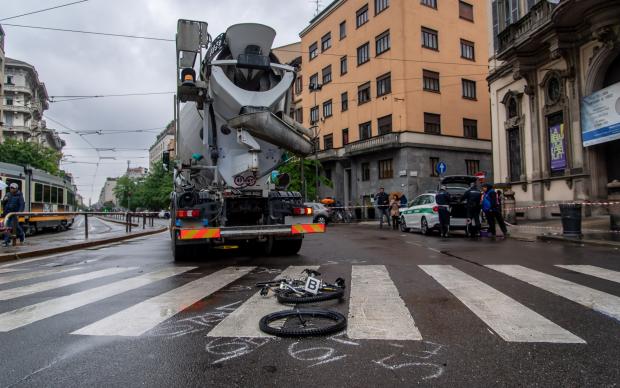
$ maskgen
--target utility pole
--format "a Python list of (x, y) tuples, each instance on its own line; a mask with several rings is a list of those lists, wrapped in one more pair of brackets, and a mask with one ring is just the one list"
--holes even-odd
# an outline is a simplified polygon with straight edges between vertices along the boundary
[[(127, 188), (126, 186), (127, 193), (128, 207), (128, 211), (131, 211), (130, 203), (131, 199), (131, 193), (129, 185)], [(126, 174), (128, 178), (128, 182), (130, 182), (129, 172), (130, 166), (130, 160), (127, 160), (127, 170)]]

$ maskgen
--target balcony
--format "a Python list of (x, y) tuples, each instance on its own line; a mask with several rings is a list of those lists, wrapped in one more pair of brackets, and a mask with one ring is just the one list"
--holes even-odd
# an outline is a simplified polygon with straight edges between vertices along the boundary
[(3, 105), (2, 107), (3, 111), (7, 112), (7, 111), (11, 112), (22, 113), (29, 115), (32, 115), (32, 111), (30, 107), (21, 105)]
[(498, 59), (505, 59), (508, 50), (516, 48), (526, 42), (536, 46), (542, 43), (538, 40), (531, 40), (530, 38), (541, 29), (551, 23), (551, 17), (554, 10), (557, 6), (547, 1), (540, 1), (534, 5), (528, 13), (516, 22), (508, 26), (498, 35), (499, 42)]
[(359, 154), (371, 151), (377, 151), (394, 147), (398, 147), (400, 143), (399, 133), (389, 133), (384, 135), (375, 137), (368, 139), (351, 143), (345, 146), (345, 152), (347, 156)]
[(19, 93), (24, 93), (30, 95), (32, 95), (32, 91), (28, 87), (15, 85), (16, 84), (11, 84), (5, 83), (4, 86), (6, 91), (9, 91)]

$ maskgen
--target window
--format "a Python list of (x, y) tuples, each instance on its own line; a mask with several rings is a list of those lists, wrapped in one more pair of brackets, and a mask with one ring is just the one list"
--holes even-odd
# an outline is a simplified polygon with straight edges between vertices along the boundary
[(340, 62), (340, 74), (343, 75), (347, 73), (348, 71), (348, 63), (347, 56), (343, 56), (345, 57), (341, 57)]
[(379, 179), (389, 179), (393, 177), (392, 163), (392, 159), (388, 159), (384, 160), (378, 160)]
[(423, 88), (425, 91), (440, 92), (440, 77), (439, 73), (427, 70), (423, 70)]
[(462, 82), (463, 94), (463, 98), (467, 99), (471, 99), (475, 100), (476, 98), (476, 82), (474, 81), (463, 79)]
[(437, 9), (437, 0), (421, 0), (421, 4), (432, 8)]
[(424, 132), (430, 134), (441, 134), (441, 116), (438, 114), (428, 113), (424, 112)]
[(370, 139), (368, 138), (372, 137), (371, 130), (371, 122), (367, 122), (359, 125), (360, 139), (361, 140)]
[(324, 52), (331, 48), (332, 43), (331, 38), (331, 32), (330, 32), (326, 34), (321, 38), (321, 51)]
[(378, 129), (379, 135), (383, 135), (392, 132), (392, 115), (386, 115), (388, 116), (380, 117), (378, 120)]
[(368, 14), (368, 4), (364, 6), (356, 12), (356, 24), (357, 28), (358, 28), (368, 22), (369, 19)]
[(467, 175), (474, 175), (478, 172), (480, 171), (480, 165), (479, 160), (465, 160), (466, 166)]
[(51, 187), (47, 185), (45, 185), (44, 188), (44, 202), (50, 203), (51, 201)]
[(324, 147), (325, 150), (332, 149), (333, 147), (333, 135), (331, 134), (327, 135), (326, 135), (323, 137)]
[(473, 5), (470, 4), (463, 1), (459, 1), (459, 17), (466, 20), (471, 21), (475, 20), (474, 19), (473, 9)]
[(303, 108), (299, 108), (295, 110), (295, 120), (299, 123), (303, 123)]
[(438, 165), (440, 161), (439, 158), (434, 157), (430, 157), (429, 162), (430, 160), (430, 168), (431, 170), (430, 175), (431, 177), (435, 177), (439, 176), (437, 172), (437, 165)]
[(322, 79), (323, 85), (330, 83), (332, 80), (332, 69), (331, 65), (330, 65), (322, 69)]
[(519, 127), (514, 127), (507, 130), (508, 149), (509, 159), (509, 176), (511, 182), (517, 182), (521, 180), (522, 167), (521, 158), (521, 147), (520, 132)]
[(518, 107), (516, 98), (513, 97), (509, 99), (508, 104), (508, 109), (507, 107), (508, 113), (508, 118), (513, 118), (517, 116), (518, 114)]
[(312, 60), (318, 56), (318, 46), (316, 42), (309, 46), (309, 59)]
[(320, 138), (318, 137), (312, 139), (313, 147), (314, 150), (319, 150), (320, 148)]
[(468, 40), (461, 39), (460, 43), (461, 45), (461, 58), (467, 59), (472, 61), (475, 60), (475, 57), (474, 42), (466, 41)]
[(318, 74), (316, 73), (310, 77), (309, 88), (309, 90), (314, 90), (319, 87), (318, 82)]
[(390, 48), (390, 34), (389, 30), (384, 32), (375, 38), (376, 44), (376, 55), (378, 56), (383, 53), (389, 50)]
[(341, 94), (341, 111), (343, 112), (348, 110), (348, 92), (345, 92)]
[(358, 87), (358, 105), (360, 105), (369, 102), (371, 99), (371, 93), (370, 82), (368, 82)]
[(343, 146), (348, 144), (349, 142), (349, 132), (348, 128), (344, 128), (346, 129), (342, 129), (342, 142)]
[(5, 125), (10, 126), (12, 126), (14, 122), (14, 117), (12, 112), (4, 112), (5, 120)]
[(299, 95), (300, 94), (302, 93), (303, 89), (303, 84), (302, 77), (301, 75), (297, 77), (295, 83), (295, 93)]
[(326, 118), (331, 117), (333, 113), (332, 112), (332, 101), (331, 99), (323, 103), (323, 117)]
[(380, 13), (389, 7), (389, 0), (375, 0), (375, 15), (376, 15)]
[(477, 120), (468, 119), (464, 118), (463, 123), (464, 137), (469, 138), (476, 139), (477, 137)]
[(314, 124), (318, 122), (319, 120), (319, 107), (317, 106), (313, 107), (312, 107), (310, 111), (310, 120), (311, 124)]
[(370, 60), (369, 53), (369, 44), (368, 42), (363, 45), (357, 48), (357, 62), (358, 66), (362, 65)]
[(43, 202), (43, 185), (39, 183), (35, 183), (35, 202)]
[(6, 105), (8, 106), (12, 106), (13, 104), (13, 99), (8, 97), (6, 99)]
[(492, 31), (493, 37), (493, 45), (494, 51), (497, 51), (499, 47), (499, 41), (498, 37), (499, 33), (499, 21), (497, 0), (492, 0), (492, 6), (491, 4), (492, 12), (492, 23), (493, 29), (492, 27), (493, 33)]
[(58, 203), (58, 189), (55, 187), (51, 187), (51, 203), (56, 204)]
[(342, 21), (344, 22), (341, 22), (339, 28), (340, 36), (340, 40), (341, 40), (345, 38), (347, 34), (346, 29), (346, 21)]
[(361, 176), (362, 181), (369, 181), (370, 179), (370, 167), (369, 163), (363, 163), (361, 164), (362, 178)]
[(391, 73), (389, 73), (384, 75), (377, 78), (377, 97), (383, 96), (388, 94), (391, 93)]
[(422, 47), (434, 50), (438, 50), (438, 32), (435, 30), (424, 27), (422, 27)]
[(58, 188), (58, 203), (60, 204), (64, 204), (64, 189), (60, 188)]
[(9, 85), (13, 85), (13, 76), (8, 76), (7, 74), (6, 80), (6, 84)]

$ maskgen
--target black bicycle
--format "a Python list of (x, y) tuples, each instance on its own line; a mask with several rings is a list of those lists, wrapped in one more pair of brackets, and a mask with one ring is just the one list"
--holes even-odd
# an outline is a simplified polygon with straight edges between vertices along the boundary
[(340, 313), (335, 311), (323, 309), (296, 309), (281, 311), (269, 314), (260, 319), (259, 325), (260, 329), (265, 333), (281, 337), (320, 336), (326, 335), (338, 332), (344, 329), (347, 323), (346, 317)]
[[(324, 282), (316, 278), (321, 275), (317, 270), (306, 269), (301, 273), (307, 275), (299, 279), (284, 279), (268, 282), (257, 283), (256, 286), (261, 288), (261, 295), (266, 296), (270, 291), (274, 292), (279, 302), (285, 304), (303, 304), (343, 298), (345, 287), (345, 281), (341, 278), (336, 279), (333, 284)], [(314, 289), (310, 289), (306, 288), (307, 284), (314, 285)], [(313, 278), (314, 282), (308, 284), (308, 278)]]

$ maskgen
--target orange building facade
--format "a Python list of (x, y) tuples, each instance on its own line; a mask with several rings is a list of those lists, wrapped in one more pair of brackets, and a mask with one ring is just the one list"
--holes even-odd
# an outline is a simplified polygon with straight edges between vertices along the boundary
[(481, 170), (491, 172), (491, 140), (489, 96), (485, 79), (488, 73), (487, 7), (478, 1), (438, 0), (336, 0), (312, 20), (301, 33), (302, 63), (294, 91), (294, 99), (303, 101), (296, 106), (295, 118), (318, 133), (320, 151), (317, 156), (323, 163), (325, 175), (333, 181), (334, 187), (321, 187), (321, 196), (331, 196), (348, 204), (369, 204), (380, 186), (390, 192), (404, 192), (409, 198), (428, 190), (435, 189), (439, 180), (435, 171), (436, 164), (441, 160), (448, 165), (447, 175), (472, 174)]

